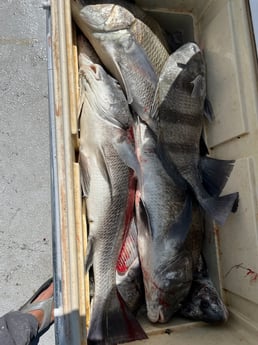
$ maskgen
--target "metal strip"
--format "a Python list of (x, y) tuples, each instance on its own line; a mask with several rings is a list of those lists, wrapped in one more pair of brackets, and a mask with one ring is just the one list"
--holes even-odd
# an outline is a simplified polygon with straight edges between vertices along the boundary
[(63, 172), (65, 175), (65, 196), (67, 208), (64, 215), (67, 220), (68, 231), (69, 253), (64, 253), (64, 255), (68, 255), (70, 267), (70, 278), (69, 276), (70, 290), (68, 292), (70, 296), (70, 308), (68, 317), (69, 319), (71, 343), (72, 345), (76, 345), (81, 343), (80, 331), (78, 286), (78, 273), (76, 252), (77, 252), (76, 244), (75, 221), (74, 196), (74, 178), (73, 173), (74, 149), (72, 145), (71, 136), (70, 109), (69, 79), (68, 72), (68, 65), (67, 50), (69, 49), (67, 39), (67, 17), (71, 20), (71, 14), (66, 12), (66, 8), (63, 0), (57, 0), (59, 45), (60, 77), (61, 84), (62, 106), (63, 130), (63, 143), (65, 166), (65, 171)]
[(51, 198), (52, 224), (52, 245), (53, 267), (54, 289), (55, 315), (59, 313), (56, 312), (59, 311), (60, 316), (55, 316), (55, 339), (57, 345), (66, 345), (64, 319), (62, 316), (63, 302), (61, 283), (62, 279), (62, 265), (60, 225), (59, 196), (58, 171), (57, 162), (56, 126), (54, 104), (54, 93), (53, 70), (52, 42), (51, 31), (51, 7), (45, 5), (46, 13), (47, 50), (48, 78), (49, 123), (50, 157)]

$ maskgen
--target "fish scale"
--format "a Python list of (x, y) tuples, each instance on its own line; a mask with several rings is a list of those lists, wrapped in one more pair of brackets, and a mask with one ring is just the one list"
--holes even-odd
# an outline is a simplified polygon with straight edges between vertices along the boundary
[(169, 55), (166, 49), (156, 35), (152, 35), (154, 33), (147, 29), (144, 23), (136, 19), (133, 24), (130, 26), (130, 30), (133, 34), (138, 44), (143, 48), (147, 55), (151, 64), (154, 68), (157, 74), (160, 75), (162, 69)]

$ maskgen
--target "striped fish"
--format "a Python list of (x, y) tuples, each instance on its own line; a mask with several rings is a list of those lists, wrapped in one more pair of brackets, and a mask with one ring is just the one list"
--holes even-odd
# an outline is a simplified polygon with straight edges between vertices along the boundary
[(200, 158), (200, 141), (204, 125), (204, 116), (206, 93), (206, 69), (203, 55), (196, 43), (187, 43), (180, 48), (169, 57), (161, 73), (156, 92), (154, 104), (158, 104), (157, 109), (153, 109), (152, 114), (153, 121), (156, 122), (156, 126), (155, 133), (157, 137), (157, 143), (159, 156), (165, 168), (174, 181), (184, 189), (190, 189), (195, 195), (198, 201), (205, 211), (220, 225), (224, 224), (228, 216), (238, 199), (238, 193), (234, 193), (221, 197), (219, 196), (233, 168), (233, 161), (220, 161), (206, 157)]

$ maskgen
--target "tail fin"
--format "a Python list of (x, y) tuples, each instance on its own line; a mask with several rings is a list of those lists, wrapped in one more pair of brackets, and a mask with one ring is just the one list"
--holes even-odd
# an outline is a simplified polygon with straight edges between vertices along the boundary
[(208, 157), (202, 157), (200, 160), (200, 167), (202, 172), (203, 182), (205, 188), (211, 196), (219, 196), (225, 185), (231, 173), (234, 166), (234, 160), (221, 160), (215, 159)]
[(124, 343), (137, 340), (147, 339), (148, 337), (135, 317), (129, 310), (126, 305), (116, 288), (115, 288), (109, 299), (103, 308), (102, 317), (101, 316), (100, 310), (92, 309), (92, 313), (88, 335), (88, 345), (112, 345), (120, 343)]
[(239, 197), (238, 193), (233, 193), (220, 197), (212, 197), (205, 199), (203, 199), (199, 198), (198, 200), (204, 209), (219, 225), (223, 225), (225, 222), (228, 216), (233, 209), (235, 212), (236, 205), (238, 201), (238, 197)]

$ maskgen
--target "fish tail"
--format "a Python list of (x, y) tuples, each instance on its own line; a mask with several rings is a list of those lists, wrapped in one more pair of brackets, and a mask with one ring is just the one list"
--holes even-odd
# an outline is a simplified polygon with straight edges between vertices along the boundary
[[(98, 314), (94, 320), (94, 314), (92, 317), (88, 334), (88, 345), (112, 345), (120, 343), (124, 343), (137, 340), (147, 339), (148, 337), (135, 317), (129, 310), (116, 288), (116, 292), (109, 301), (108, 306), (106, 306), (101, 323), (101, 325), (99, 319), (101, 319)], [(94, 322), (97, 321), (98, 325)]]
[(219, 197), (202, 198), (198, 198), (198, 200), (204, 209), (218, 224), (219, 225), (223, 225), (231, 212), (235, 212), (237, 207), (239, 195), (238, 193), (234, 193)]

